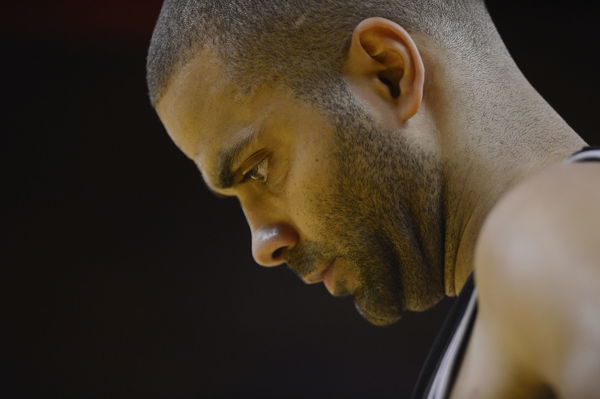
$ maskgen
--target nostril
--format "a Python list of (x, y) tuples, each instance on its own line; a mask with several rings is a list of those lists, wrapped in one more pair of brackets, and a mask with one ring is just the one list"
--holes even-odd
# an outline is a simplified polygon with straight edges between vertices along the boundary
[(280, 247), (272, 253), (272, 256), (273, 260), (283, 260), (283, 258), (285, 254), (286, 247)]

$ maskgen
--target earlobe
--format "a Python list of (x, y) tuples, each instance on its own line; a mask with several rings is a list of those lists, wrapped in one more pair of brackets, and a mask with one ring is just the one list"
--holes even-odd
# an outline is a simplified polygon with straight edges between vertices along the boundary
[(416, 114), (421, 104), (424, 86), (424, 65), (417, 47), (409, 34), (399, 25), (392, 21), (383, 18), (375, 17), (363, 20), (354, 30), (347, 58), (344, 67), (344, 74), (353, 81), (361, 81), (361, 87), (373, 90), (386, 101), (394, 105), (398, 118), (402, 121), (406, 121)]

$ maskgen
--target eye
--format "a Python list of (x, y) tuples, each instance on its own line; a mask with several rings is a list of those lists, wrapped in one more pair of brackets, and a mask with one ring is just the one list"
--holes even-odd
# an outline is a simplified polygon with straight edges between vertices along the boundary
[(266, 157), (256, 164), (250, 169), (247, 170), (242, 173), (242, 178), (241, 183), (251, 180), (266, 183), (267, 179), (268, 158)]

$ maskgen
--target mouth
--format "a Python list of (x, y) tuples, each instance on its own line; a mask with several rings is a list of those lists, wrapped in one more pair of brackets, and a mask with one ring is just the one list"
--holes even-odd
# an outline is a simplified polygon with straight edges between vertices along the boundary
[(325, 286), (327, 290), (331, 295), (335, 296), (335, 278), (334, 276), (335, 268), (334, 266), (335, 260), (331, 262), (331, 263), (324, 271), (322, 275), (322, 279)]
[[(329, 262), (325, 267), (320, 267), (314, 272), (302, 278), (306, 284), (315, 284), (320, 282), (324, 282), (327, 287), (328, 280), (331, 280), (332, 275), (331, 270), (332, 272), (334, 261), (335, 263), (335, 258)], [(332, 281), (329, 282), (332, 283)]]

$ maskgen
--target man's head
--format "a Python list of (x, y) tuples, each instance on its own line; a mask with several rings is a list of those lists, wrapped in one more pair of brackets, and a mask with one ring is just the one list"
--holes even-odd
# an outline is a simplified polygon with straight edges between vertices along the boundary
[(334, 0), (285, 1), (267, 0), (235, 0), (224, 2), (201, 0), (165, 0), (150, 44), (147, 68), (148, 85), (151, 102), (157, 103), (174, 73), (201, 49), (208, 45), (216, 49), (241, 87), (256, 85), (264, 81), (283, 80), (300, 92), (310, 91), (324, 76), (337, 76), (345, 59), (352, 32), (359, 22), (370, 17), (383, 17), (395, 22), (411, 33), (429, 37), (448, 48), (456, 50), (456, 54), (470, 56), (484, 49), (488, 43), (491, 24), (482, 0), (378, 0), (356, 1)]
[[(489, 21), (479, 1), (318, 1), (299, 2), (250, 0), (219, 3), (195, 1), (165, 2), (152, 42), (148, 59), (148, 77), (151, 99), (172, 138), (182, 151), (197, 164), (212, 191), (238, 197), (252, 231), (253, 254), (258, 263), (270, 267), (285, 262), (306, 282), (323, 281), (333, 295), (352, 295), (360, 312), (374, 324), (388, 324), (398, 319), (404, 309), (422, 310), (437, 302), (444, 295), (445, 251), (445, 183), (440, 153), (439, 110), (426, 89), (424, 59), (439, 50), (449, 54), (454, 46), (464, 47), (457, 59), (481, 47)], [(433, 49), (427, 55), (418, 49)]]

